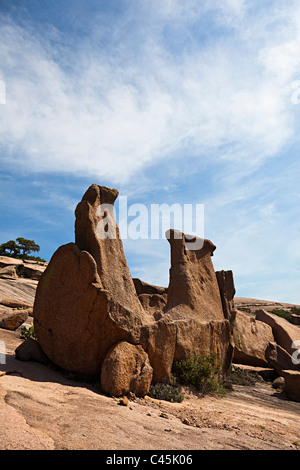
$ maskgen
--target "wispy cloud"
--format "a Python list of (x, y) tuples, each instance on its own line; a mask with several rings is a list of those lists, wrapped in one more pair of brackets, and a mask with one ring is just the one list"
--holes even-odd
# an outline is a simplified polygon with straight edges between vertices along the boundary
[[(5, 84), (6, 104), (0, 104), (0, 159), (3, 170), (9, 169), (12, 173), (23, 170), (40, 177), (41, 185), (35, 187), (43, 204), (34, 203), (30, 217), (45, 221), (44, 227), (50, 227), (52, 214), (61, 207), (72, 217), (73, 206), (85, 189), (84, 176), (89, 181), (116, 186), (129, 196), (130, 202), (185, 203), (191, 201), (205, 204), (205, 235), (218, 245), (213, 261), (217, 269), (233, 269), (240, 290), (264, 284), (271, 295), (283, 279), (281, 297), (288, 295), (299, 265), (299, 175), (297, 155), (285, 165), (284, 156), (299, 140), (300, 105), (296, 106), (292, 99), (296, 81), (300, 79), (300, 7), (297, 1), (219, 0), (121, 0), (103, 8), (97, 6), (103, 2), (71, 0), (62, 6), (66, 24), (53, 19), (39, 23), (23, 8), (0, 17), (0, 78)], [(139, 275), (149, 282), (166, 284), (170, 248), (166, 241), (141, 240), (124, 242), (133, 274)], [(80, 189), (74, 190), (55, 182), (55, 174), (75, 175), (74, 184), (80, 181)], [(35, 197), (33, 189), (20, 207), (31, 204)], [(53, 184), (47, 188), (45, 175), (53, 176)], [(272, 158), (281, 162), (272, 169)], [(18, 197), (14, 194), (13, 201), (17, 207)]]
[[(120, 28), (120, 18), (116, 26), (104, 26), (99, 15), (99, 22), (93, 25), (90, 37), (70, 44), (64, 34), (51, 28), (43, 35), (29, 23), (16, 24), (12, 18), (3, 17), (1, 21), (1, 78), (5, 80), (7, 91), (7, 104), (0, 109), (0, 138), (4, 163), (29, 167), (36, 171), (50, 171), (69, 172), (107, 178), (118, 183), (131, 177), (145, 165), (173, 155), (177, 157), (185, 152), (195, 156), (195, 166), (206, 158), (215, 159), (221, 158), (242, 162), (245, 168), (256, 166), (267, 157), (275, 154), (292, 139), (295, 128), (293, 109), (290, 102), (291, 82), (298, 70), (298, 53), (300, 41), (300, 29), (294, 20), (295, 12), (291, 7), (286, 10), (286, 22), (277, 32), (277, 41), (270, 41), (275, 32), (266, 29), (266, 23), (258, 22), (255, 13), (248, 13), (248, 2), (227, 1), (218, 6), (216, 2), (180, 2), (174, 0), (165, 2), (136, 2), (141, 7), (134, 13), (131, 7), (123, 14), (122, 21), (132, 26), (133, 31)], [(217, 29), (216, 37), (202, 41), (206, 34), (203, 19), (209, 16)], [(181, 21), (183, 43), (178, 44), (175, 25)], [(110, 36), (109, 48), (101, 48), (104, 33)], [(170, 48), (173, 41), (178, 47), (175, 55)], [(253, 46), (252, 33), (258, 34)], [(140, 43), (133, 44), (133, 38), (141, 39)], [(274, 19), (275, 14), (270, 8), (268, 12)], [(228, 30), (235, 32), (227, 37)]]

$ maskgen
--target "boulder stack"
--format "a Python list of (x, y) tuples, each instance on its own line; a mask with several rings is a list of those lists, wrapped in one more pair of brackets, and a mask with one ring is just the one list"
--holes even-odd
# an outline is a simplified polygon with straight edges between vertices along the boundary
[(52, 257), (38, 284), (33, 312), (35, 333), (42, 349), (48, 358), (63, 369), (88, 375), (100, 375), (103, 390), (112, 395), (119, 396), (131, 391), (142, 396), (148, 392), (151, 380), (168, 383), (177, 360), (191, 353), (216, 354), (223, 367), (224, 374), (231, 363), (233, 349), (231, 336), (233, 319), (235, 314), (233, 298), (234, 292), (232, 273), (224, 272), (217, 277), (211, 258), (216, 247), (209, 240), (193, 239), (199, 249), (191, 249), (191, 238), (183, 233), (172, 230), (166, 233), (171, 249), (170, 281), (168, 288), (153, 286), (132, 278), (127, 263), (119, 230), (114, 217), (113, 206), (119, 191), (94, 184), (85, 193), (75, 212), (75, 242), (59, 247)]
[(233, 361), (238, 364), (253, 366), (271, 367), (283, 380), (285, 384), (283, 390), (287, 397), (295, 401), (300, 401), (300, 327), (292, 324), (285, 319), (264, 310), (258, 310), (255, 317), (244, 314), (243, 312), (237, 311), (236, 321), (233, 328), (234, 352)]
[(266, 351), (270, 342), (274, 342), (274, 338), (272, 328), (267, 324), (257, 320), (253, 317), (247, 315), (240, 311), (237, 311), (233, 331), (233, 339), (235, 347), (234, 352), (234, 362), (239, 364), (250, 365), (257, 367), (269, 367), (268, 359), (266, 356)]

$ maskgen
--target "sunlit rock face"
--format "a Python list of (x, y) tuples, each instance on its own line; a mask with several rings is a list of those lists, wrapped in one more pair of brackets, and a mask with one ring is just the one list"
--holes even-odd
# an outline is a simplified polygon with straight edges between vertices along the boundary
[(166, 235), (170, 243), (171, 255), (170, 279), (168, 288), (153, 286), (131, 278), (113, 209), (119, 191), (94, 184), (89, 187), (75, 211), (75, 242), (61, 246), (54, 254), (39, 281), (34, 307), (34, 326), (38, 341), (45, 354), (56, 364), (64, 369), (88, 375), (98, 375), (109, 351), (121, 341), (142, 347), (146, 355), (145, 361), (153, 371), (153, 381), (168, 382), (175, 362), (191, 353), (216, 354), (225, 371), (230, 364), (232, 352), (230, 312), (234, 311), (232, 286), (217, 279), (211, 258), (216, 247), (209, 240), (197, 239), (191, 240), (185, 233), (169, 230)]

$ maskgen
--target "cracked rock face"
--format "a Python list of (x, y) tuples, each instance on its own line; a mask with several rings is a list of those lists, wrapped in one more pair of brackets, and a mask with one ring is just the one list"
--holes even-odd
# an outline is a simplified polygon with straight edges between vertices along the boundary
[[(132, 280), (113, 212), (113, 204), (118, 195), (118, 191), (93, 184), (86, 192), (75, 211), (75, 242), (60, 247), (54, 254), (40, 280), (37, 290), (33, 313), (35, 332), (39, 343), (46, 355), (57, 365), (67, 370), (88, 375), (98, 375), (107, 356), (120, 341), (141, 347), (153, 371), (153, 381), (168, 382), (174, 362), (190, 353), (208, 354), (216, 353), (221, 363), (228, 367), (231, 351), (231, 329), (227, 310), (224, 315), (224, 295), (220, 289), (211, 259), (215, 246), (208, 240), (200, 240), (198, 250), (189, 250), (191, 244), (185, 233), (170, 231), (166, 234), (171, 246), (170, 284), (167, 289)], [(115, 230), (114, 237), (104, 235), (110, 230)], [(234, 308), (232, 295), (230, 307)], [(143, 393), (148, 391), (145, 385)]]

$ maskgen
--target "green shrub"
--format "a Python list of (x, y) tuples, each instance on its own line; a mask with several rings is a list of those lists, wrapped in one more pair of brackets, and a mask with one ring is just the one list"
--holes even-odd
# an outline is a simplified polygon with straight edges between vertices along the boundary
[(224, 394), (225, 390), (220, 379), (220, 373), (221, 367), (217, 360), (216, 355), (199, 355), (195, 354), (193, 355), (187, 356), (183, 359), (176, 362), (175, 367), (176, 373), (179, 381), (187, 385), (193, 385), (201, 394), (213, 393)]
[(184, 397), (185, 396), (181, 393), (180, 388), (173, 385), (166, 384), (160, 383), (154, 383), (156, 384), (151, 384), (150, 389), (148, 393), (149, 396), (156, 399), (179, 403), (183, 401)]
[(251, 311), (252, 313), (251, 308), (247, 307), (239, 307), (239, 310), (247, 313), (251, 313)]
[(263, 380), (261, 376), (255, 371), (242, 369), (237, 366), (235, 366), (231, 365), (231, 367), (230, 371), (227, 375), (225, 382), (225, 387), (230, 389), (233, 384), (247, 386), (253, 385), (257, 382), (263, 382)]
[(289, 321), (291, 316), (291, 312), (286, 311), (281, 309), (275, 308), (277, 309), (274, 309), (270, 312), (280, 317), (285, 319), (285, 320)]
[(20, 337), (22, 339), (26, 339), (31, 338), (36, 340), (37, 339), (34, 331), (34, 326), (32, 325), (27, 325), (21, 328)]
[(293, 314), (300, 315), (300, 308), (295, 306), (291, 307), (290, 311), (292, 315)]

